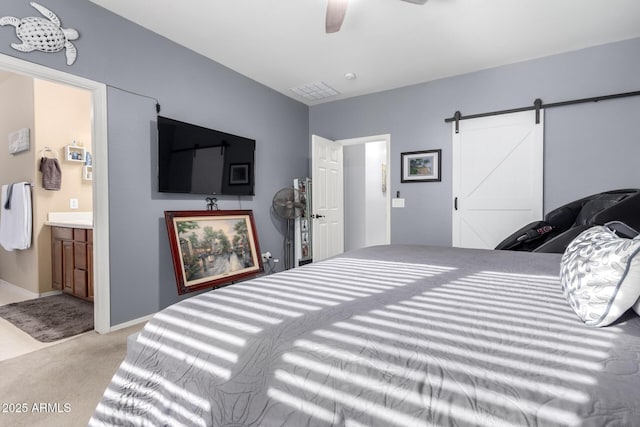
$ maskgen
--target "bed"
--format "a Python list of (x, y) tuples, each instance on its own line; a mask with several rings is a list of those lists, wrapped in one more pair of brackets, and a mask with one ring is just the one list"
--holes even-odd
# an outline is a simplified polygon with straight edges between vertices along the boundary
[(266, 276), (201, 294), (170, 306), (154, 316), (128, 346), (128, 352), (95, 411), (89, 425), (248, 426), (468, 426), (640, 426), (640, 318), (630, 310), (617, 323), (605, 328), (586, 327), (567, 303), (558, 282), (561, 255), (403, 245), (368, 247), (297, 269)]

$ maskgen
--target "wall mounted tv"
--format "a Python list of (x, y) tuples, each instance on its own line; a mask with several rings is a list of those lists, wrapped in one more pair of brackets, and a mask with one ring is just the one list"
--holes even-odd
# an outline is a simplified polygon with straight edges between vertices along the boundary
[(158, 173), (159, 191), (171, 193), (187, 193), (213, 195), (254, 195), (254, 172), (255, 140), (250, 139), (159, 116), (157, 123), (158, 128), (159, 162)]

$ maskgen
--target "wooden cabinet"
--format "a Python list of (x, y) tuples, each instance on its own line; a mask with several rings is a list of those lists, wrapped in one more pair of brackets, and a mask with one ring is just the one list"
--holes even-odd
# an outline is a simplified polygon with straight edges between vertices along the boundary
[(52, 243), (52, 283), (54, 288), (84, 299), (93, 300), (93, 230), (80, 228), (60, 227), (53, 226), (51, 230)]
[(62, 256), (63, 264), (62, 262), (63, 285), (63, 291), (73, 293), (73, 242), (64, 240), (62, 242)]

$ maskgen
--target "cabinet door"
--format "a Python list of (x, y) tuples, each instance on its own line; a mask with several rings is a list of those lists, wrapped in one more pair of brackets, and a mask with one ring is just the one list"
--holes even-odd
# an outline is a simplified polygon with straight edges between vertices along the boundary
[(62, 290), (63, 276), (63, 254), (62, 241), (57, 239), (52, 239), (52, 287), (58, 290)]
[(73, 274), (73, 294), (78, 297), (87, 298), (87, 271), (80, 269), (74, 269)]
[(62, 254), (63, 266), (62, 270), (63, 282), (63, 291), (73, 293), (73, 283), (74, 261), (74, 246), (72, 241), (61, 241), (62, 249)]
[(87, 243), (82, 242), (74, 241), (73, 246), (74, 244), (74, 268), (83, 270), (87, 270)]

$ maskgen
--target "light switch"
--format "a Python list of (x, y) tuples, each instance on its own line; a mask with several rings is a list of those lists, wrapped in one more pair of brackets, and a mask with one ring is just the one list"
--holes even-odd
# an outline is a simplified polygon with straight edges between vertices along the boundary
[(405, 206), (405, 199), (403, 198), (396, 198), (392, 199), (392, 207), (395, 208), (404, 208)]

